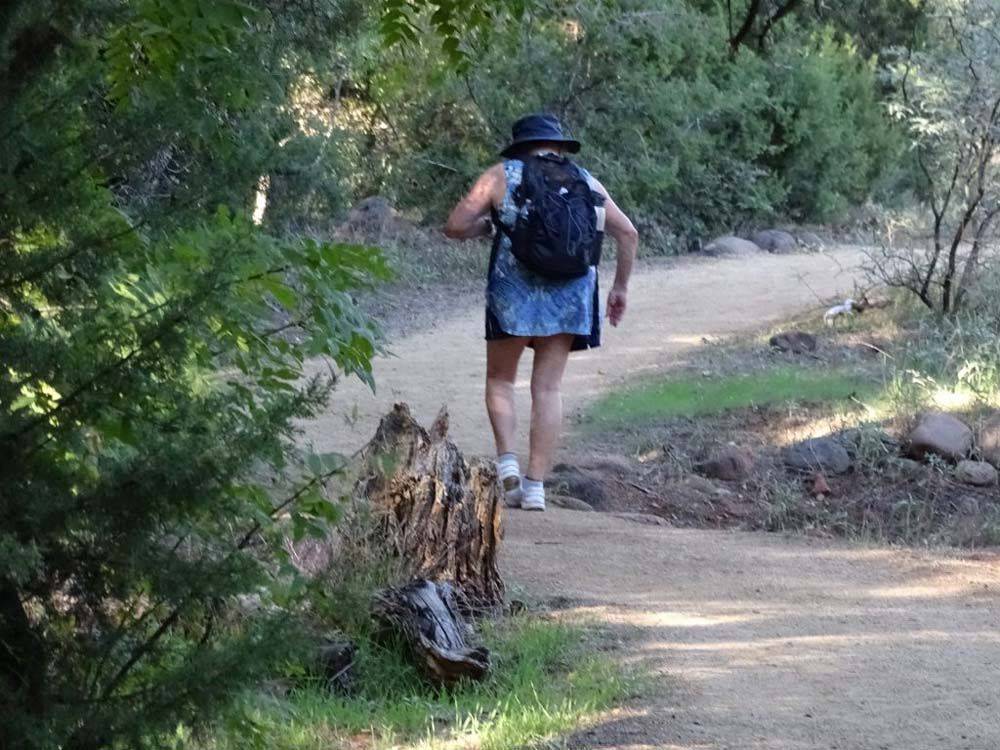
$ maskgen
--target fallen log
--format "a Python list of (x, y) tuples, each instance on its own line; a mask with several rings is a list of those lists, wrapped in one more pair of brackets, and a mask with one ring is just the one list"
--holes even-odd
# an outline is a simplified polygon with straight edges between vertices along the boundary
[(368, 504), (375, 522), (377, 543), (386, 545), (404, 566), (404, 581), (415, 578), (453, 583), (463, 602), (475, 609), (494, 609), (502, 604), (505, 588), (496, 562), (502, 534), (502, 501), (494, 462), (477, 458), (467, 461), (454, 443), (447, 439), (448, 412), (443, 408), (430, 431), (424, 430), (411, 416), (408, 405), (399, 403), (382, 419), (374, 437), (361, 453), (361, 470), (355, 488), (355, 498)]
[(454, 590), (449, 584), (418, 579), (402, 587), (386, 589), (378, 594), (373, 605), (373, 616), (384, 628), (401, 633), (419, 665), (430, 680), (439, 685), (451, 686), (463, 679), (481, 680), (489, 673), (491, 656), (485, 647), (468, 645), (467, 640), (473, 632), (459, 612)]
[(334, 693), (345, 695), (350, 694), (354, 685), (354, 673), (357, 648), (354, 643), (340, 638), (327, 639), (320, 645), (318, 655), (319, 665), (325, 678), (327, 689)]

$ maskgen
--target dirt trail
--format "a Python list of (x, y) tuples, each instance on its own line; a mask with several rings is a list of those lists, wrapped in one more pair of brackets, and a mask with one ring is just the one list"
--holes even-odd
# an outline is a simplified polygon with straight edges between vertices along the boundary
[[(997, 557), (890, 550), (766, 534), (685, 530), (637, 525), (608, 515), (553, 510), (545, 514), (510, 513), (505, 548), (505, 573), (516, 595), (559, 602), (611, 626), (622, 639), (624, 658), (643, 661), (659, 677), (637, 704), (568, 740), (571, 747), (706, 750), (995, 750), (1000, 747), (1000, 562)], [(606, 332), (605, 347), (572, 359), (567, 383), (567, 410), (571, 413), (616, 383), (667, 367), (705, 337), (756, 329), (818, 302), (815, 297), (850, 291), (859, 251), (847, 247), (834, 254), (725, 260), (642, 271), (634, 281), (626, 326)], [(353, 450), (370, 437), (377, 419), (394, 400), (408, 400), (418, 418), (429, 422), (443, 402), (450, 406), (453, 436), (466, 452), (489, 452), (489, 429), (481, 404), (482, 375), (481, 310), (455, 311), (434, 330), (394, 344), (395, 358), (376, 363), (377, 398), (352, 385), (340, 390), (331, 408), (336, 415), (358, 408), (353, 426), (332, 415), (306, 427), (309, 436), (319, 449)]]
[[(702, 343), (703, 338), (754, 330), (809, 306), (819, 306), (818, 297), (850, 293), (862, 255), (857, 248), (843, 247), (833, 253), (783, 256), (761, 255), (746, 258), (694, 260), (670, 267), (648, 268), (637, 273), (630, 287), (628, 315), (618, 330), (605, 325), (602, 348), (572, 356), (564, 383), (565, 411), (570, 415), (598, 395), (620, 383), (669, 367), (687, 350)], [(435, 328), (391, 344), (392, 357), (378, 359), (374, 369), (378, 392), (373, 396), (358, 380), (345, 381), (335, 393), (327, 416), (306, 426), (306, 435), (319, 451), (353, 451), (371, 437), (379, 418), (397, 401), (407, 401), (419, 421), (429, 424), (443, 404), (450, 406), (451, 435), (466, 453), (490, 453), (492, 438), (482, 401), (485, 361), (482, 307), (443, 311)], [(526, 417), (530, 355), (523, 362), (517, 391)], [(526, 418), (521, 420), (520, 441), (526, 447)], [(350, 424), (342, 415), (352, 415)]]
[(622, 640), (626, 657), (644, 662), (660, 678), (634, 706), (569, 739), (569, 747), (692, 750), (986, 750), (1000, 749), (1000, 559), (882, 549), (759, 533), (688, 530), (636, 525), (605, 514), (554, 510), (544, 514), (510, 513), (505, 548), (505, 574), (530, 597), (557, 597), (585, 616), (611, 625)]

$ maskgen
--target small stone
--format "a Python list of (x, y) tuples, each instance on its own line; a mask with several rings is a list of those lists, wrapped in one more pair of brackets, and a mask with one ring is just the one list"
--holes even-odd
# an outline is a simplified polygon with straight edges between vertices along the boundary
[(785, 231), (772, 229), (758, 231), (751, 238), (753, 242), (762, 249), (770, 253), (779, 254), (785, 254), (795, 252), (798, 247), (795, 237)]
[(972, 430), (963, 422), (950, 414), (935, 412), (922, 414), (915, 429), (910, 434), (908, 440), (908, 455), (921, 461), (929, 455), (936, 455), (952, 461), (958, 461), (966, 457), (972, 448), (973, 440)]
[(769, 343), (771, 347), (783, 352), (798, 354), (808, 354), (816, 351), (818, 343), (817, 339), (814, 335), (801, 331), (789, 331), (776, 334), (770, 338)]
[(819, 472), (837, 475), (847, 473), (851, 467), (851, 460), (846, 448), (834, 437), (821, 437), (806, 440), (783, 449), (782, 456), (787, 467), (792, 470), (810, 474)]
[(659, 460), (663, 457), (664, 453), (661, 448), (654, 448), (645, 451), (638, 456), (637, 459), (640, 463), (646, 463)]
[(588, 512), (591, 512), (595, 509), (588, 503), (575, 497), (558, 494), (548, 494), (547, 499), (551, 504), (565, 509)]
[(892, 457), (886, 464), (887, 472), (890, 477), (896, 479), (911, 479), (919, 476), (923, 474), (925, 470), (925, 466), (916, 460), (900, 457)]
[(975, 486), (994, 486), (997, 482), (998, 474), (997, 469), (987, 462), (979, 461), (963, 460), (958, 463), (955, 470), (955, 475), (957, 480), (963, 483)]
[(816, 473), (812, 480), (811, 494), (816, 497), (819, 498), (825, 497), (831, 493), (831, 489), (825, 477), (822, 473)]
[(713, 482), (703, 477), (696, 475), (689, 475), (684, 481), (688, 488), (703, 495), (718, 496), (721, 488), (717, 487)]
[(747, 479), (754, 470), (754, 458), (751, 452), (747, 449), (734, 446), (727, 446), (717, 452), (706, 461), (696, 466), (695, 470), (706, 477), (728, 481), (741, 481)]

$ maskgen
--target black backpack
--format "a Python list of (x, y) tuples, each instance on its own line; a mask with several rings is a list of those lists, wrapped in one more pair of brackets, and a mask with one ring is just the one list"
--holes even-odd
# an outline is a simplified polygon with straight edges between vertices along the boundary
[(510, 233), (512, 254), (532, 271), (552, 279), (569, 279), (581, 277), (600, 261), (603, 233), (598, 224), (598, 208), (603, 206), (604, 198), (593, 190), (581, 169), (564, 157), (546, 154), (525, 158), (522, 179), (513, 196), (514, 204), (519, 210), (518, 220)]

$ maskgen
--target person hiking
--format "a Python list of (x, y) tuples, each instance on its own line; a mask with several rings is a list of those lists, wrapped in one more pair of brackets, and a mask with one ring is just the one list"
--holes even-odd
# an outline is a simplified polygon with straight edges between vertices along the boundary
[[(512, 142), (500, 153), (504, 160), (484, 172), (449, 215), (444, 233), (454, 239), (469, 239), (494, 234), (486, 292), (486, 405), (495, 438), (498, 470), (507, 506), (533, 510), (545, 510), (544, 480), (550, 469), (562, 421), (561, 382), (570, 352), (600, 346), (601, 321), (597, 270), (603, 233), (610, 234), (617, 244), (617, 270), (607, 299), (606, 314), (613, 327), (619, 325), (626, 311), (628, 283), (638, 244), (638, 232), (598, 180), (566, 157), (581, 150), (580, 142), (565, 135), (557, 117), (534, 113), (517, 120), (512, 127)], [(516, 421), (514, 387), (520, 358), (526, 346), (534, 349), (531, 383), (531, 418), (527, 472), (522, 476), (514, 446)]]

